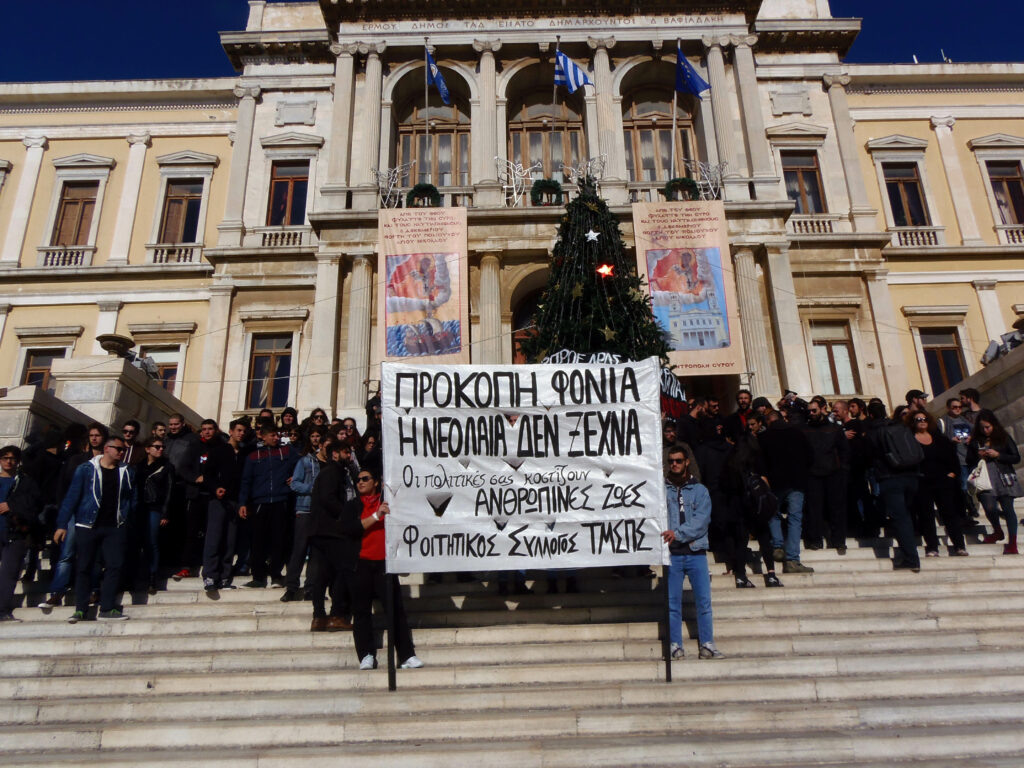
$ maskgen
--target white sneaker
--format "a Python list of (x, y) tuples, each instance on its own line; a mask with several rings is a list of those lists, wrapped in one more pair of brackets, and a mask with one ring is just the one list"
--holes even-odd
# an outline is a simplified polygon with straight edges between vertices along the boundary
[(720, 659), (724, 658), (724, 654), (721, 653), (714, 644), (709, 642), (701, 645), (699, 651), (699, 658), (703, 660), (714, 659)]
[(670, 655), (672, 659), (676, 660), (684, 658), (685, 654), (684, 649), (680, 644), (672, 643), (670, 649)]
[(400, 666), (401, 669), (416, 669), (421, 668), (425, 665), (417, 656), (413, 655), (406, 659)]
[(374, 670), (377, 666), (377, 660), (373, 655), (367, 654), (362, 659), (359, 666), (359, 670)]

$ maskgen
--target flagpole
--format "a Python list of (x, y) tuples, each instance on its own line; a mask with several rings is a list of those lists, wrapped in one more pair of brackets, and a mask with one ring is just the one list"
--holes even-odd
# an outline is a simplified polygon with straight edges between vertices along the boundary
[[(552, 104), (555, 111), (552, 119), (551, 128), (551, 135), (550, 139), (553, 143), (555, 139), (555, 128), (557, 121), (558, 112), (557, 101), (557, 78), (553, 82), (553, 89)], [(558, 68), (558, 55), (560, 48), (560, 35), (556, 35), (556, 44), (554, 61), (556, 73)], [(550, 173), (552, 178), (554, 177), (555, 169), (551, 168)], [(543, 163), (543, 159), (540, 161)], [(550, 145), (549, 150), (550, 153)]]
[[(425, 47), (424, 58), (424, 94), (425, 98), (424, 103), (425, 143), (424, 150), (428, 155), (432, 154), (430, 150), (429, 127), (429, 65), (428, 56), (429, 52), (428, 37), (424, 36), (424, 43)], [(426, 160), (427, 171), (428, 177), (427, 182), (432, 184), (432, 156)], [(422, 156), (419, 160), (423, 161)]]
[[(672, 119), (671, 157), (670, 180), (676, 177), (676, 152), (677, 130), (677, 109), (678, 89), (674, 82), (673, 88)], [(682, 42), (677, 37), (677, 58), (682, 55), (680, 46)], [(678, 79), (678, 62), (677, 60), (676, 76)]]

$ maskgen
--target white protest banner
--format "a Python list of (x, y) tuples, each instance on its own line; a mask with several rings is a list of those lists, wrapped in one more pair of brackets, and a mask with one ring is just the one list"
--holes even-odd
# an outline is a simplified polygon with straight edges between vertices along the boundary
[(386, 526), (389, 573), (640, 565), (667, 562), (667, 549), (660, 537), (667, 520), (663, 481), (659, 362), (654, 358), (627, 364), (485, 366), (382, 364), (382, 405), (385, 497), (392, 509)]

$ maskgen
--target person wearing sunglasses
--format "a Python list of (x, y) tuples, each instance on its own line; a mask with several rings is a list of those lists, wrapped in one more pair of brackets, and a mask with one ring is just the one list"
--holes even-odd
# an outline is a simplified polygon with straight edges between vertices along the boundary
[(0, 622), (17, 621), (13, 615), (15, 604), (15, 588), (29, 549), (30, 541), (39, 530), (39, 515), (43, 507), (41, 491), (32, 477), (20, 471), (22, 453), (17, 446), (9, 445), (0, 449)]
[(959, 493), (959, 465), (954, 444), (942, 434), (932, 416), (924, 410), (911, 413), (910, 424), (916, 440), (921, 446), (924, 458), (920, 465), (921, 478), (912, 505), (915, 525), (924, 540), (926, 557), (939, 557), (939, 542), (936, 530), (935, 513), (937, 509), (948, 534), (950, 545), (949, 551), (952, 556), (967, 556), (962, 528), (962, 515), (957, 500)]
[(147, 458), (145, 451), (142, 446), (139, 438), (141, 426), (137, 420), (131, 419), (124, 423), (122, 430), (122, 434), (125, 447), (125, 451), (121, 459), (121, 463), (127, 465), (136, 466), (145, 462)]
[(159, 550), (160, 529), (169, 524), (169, 511), (176, 477), (173, 467), (165, 456), (165, 438), (150, 437), (143, 445), (147, 461), (136, 469), (139, 492), (137, 523), (135, 528), (140, 534), (133, 544), (133, 552), (142, 551), (141, 568), (145, 573), (149, 594), (157, 594), (157, 575), (160, 561)]
[(115, 603), (127, 545), (127, 524), (134, 516), (136, 504), (135, 468), (121, 463), (125, 448), (124, 439), (112, 436), (105, 442), (102, 454), (83, 464), (75, 471), (70, 488), (61, 505), (53, 541), (58, 542), (66, 538), (69, 521), (74, 515), (76, 531), (76, 607), (68, 622), (73, 623), (87, 619), (90, 591), (90, 574), (101, 555), (104, 567), (100, 591), (99, 618), (118, 620), (127, 618)]

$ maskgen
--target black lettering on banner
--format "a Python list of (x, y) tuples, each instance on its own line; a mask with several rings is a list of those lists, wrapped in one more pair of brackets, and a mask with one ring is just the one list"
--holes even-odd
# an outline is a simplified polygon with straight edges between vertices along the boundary
[(623, 411), (570, 411), (565, 414), (568, 419), (575, 419), (575, 428), (567, 432), (571, 439), (567, 456), (575, 458), (584, 456), (589, 457), (641, 455), (643, 451), (638, 414), (634, 408)]
[(403, 483), (407, 489), (412, 486), (414, 481), (414, 471), (411, 465), (406, 465), (403, 469)]
[(628, 554), (633, 552), (652, 551), (651, 548), (643, 545), (646, 537), (642, 530), (643, 520), (636, 520), (627, 519), (614, 521), (583, 522), (582, 527), (589, 529), (591, 553), (597, 555), (603, 554), (607, 550), (615, 554)]
[[(435, 374), (433, 381), (433, 399), (435, 404), (439, 407), (446, 407), (451, 402), (452, 396), (452, 384), (451, 377), (445, 372)], [(440, 396), (441, 388), (440, 383), (444, 383), (444, 396)]]
[(413, 555), (413, 546), (419, 538), (419, 532), (417, 526), (413, 525), (408, 525), (403, 531), (402, 537), (404, 542), (408, 548), (408, 555), (411, 559)]
[(527, 554), (519, 551), (522, 542), (520, 540), (518, 535), (527, 530), (528, 526), (524, 525), (508, 533), (509, 537), (513, 543), (513, 545), (509, 551), (507, 556), (523, 557), (527, 557)]
[(602, 487), (606, 489), (605, 497), (602, 509), (607, 509), (637, 507), (642, 507), (640, 491), (646, 484), (647, 480), (637, 484), (630, 484), (623, 486), (616, 484), (604, 484)]
[(415, 428), (416, 424), (416, 418), (411, 418), (410, 431), (408, 435), (405, 434), (406, 422), (405, 417), (399, 416), (398, 419), (399, 441), (399, 456), (405, 456), (406, 445), (411, 445), (412, 450), (411, 452), (413, 456), (418, 455), (418, 448)]
[(524, 407), (523, 398), (524, 394), (529, 393), (531, 396), (530, 402), (525, 404), (527, 406), (535, 406), (539, 403), (537, 377), (536, 373), (532, 372), (529, 375), (531, 386), (524, 386), (521, 379), (517, 374), (516, 381), (516, 389), (515, 402), (512, 403), (513, 407)]
[(412, 407), (420, 407), (420, 403), (417, 399), (417, 390), (416, 388), (417, 374), (410, 372), (403, 373), (399, 371), (396, 375), (395, 400), (395, 407), (402, 407), (403, 380), (408, 380), (411, 384)]

